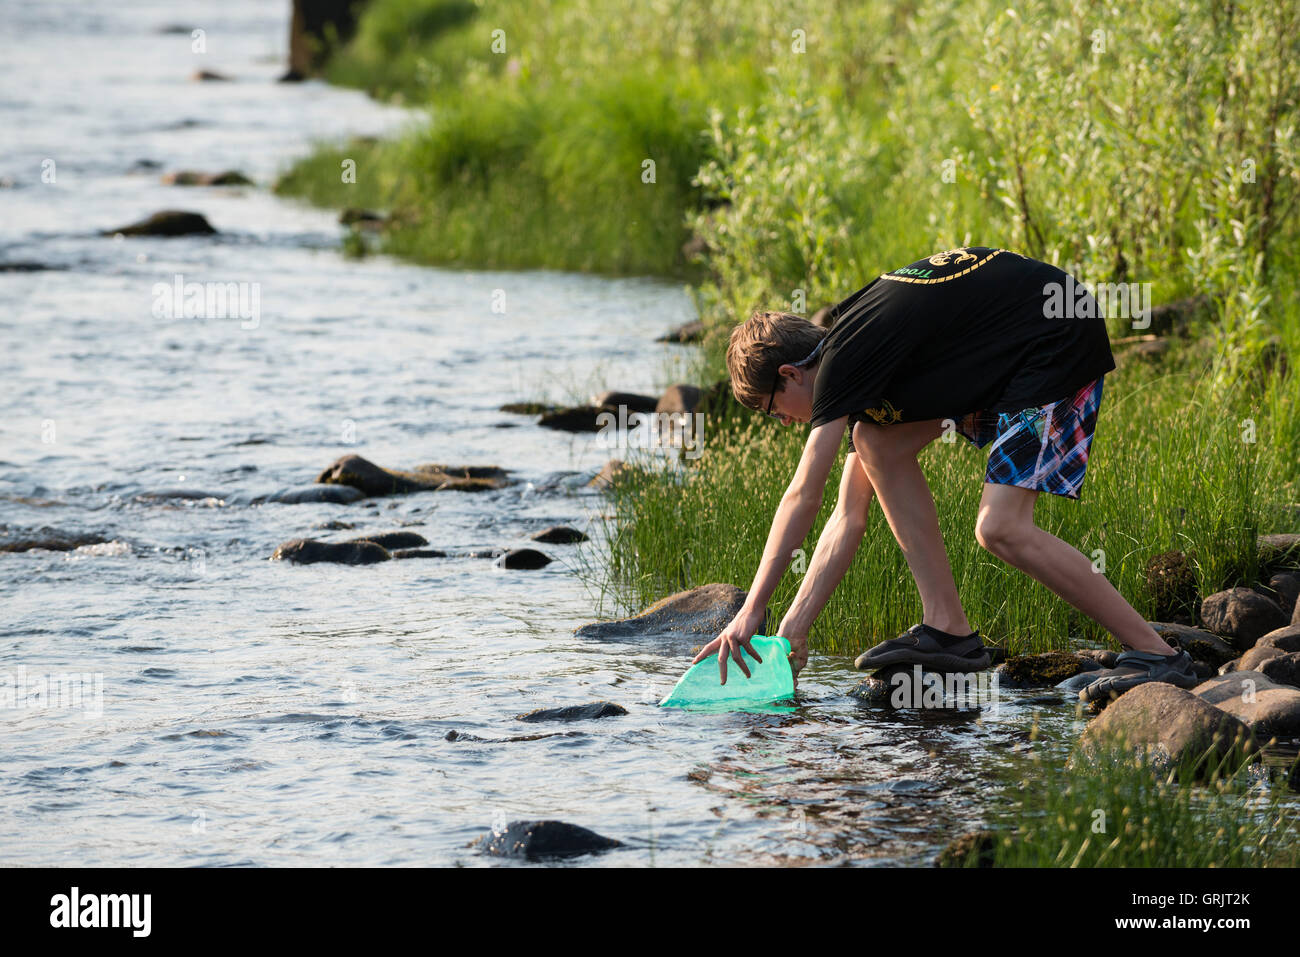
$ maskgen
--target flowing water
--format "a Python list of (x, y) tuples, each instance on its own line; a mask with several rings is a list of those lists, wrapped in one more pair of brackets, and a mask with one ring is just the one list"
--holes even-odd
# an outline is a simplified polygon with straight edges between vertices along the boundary
[[(1064, 735), (1078, 730), (1068, 710), (1004, 691), (997, 711), (893, 711), (863, 707), (845, 693), (859, 677), (846, 659), (816, 655), (802, 677), (800, 707), (790, 714), (693, 714), (655, 708), (688, 661), (653, 645), (593, 643), (573, 637), (578, 624), (617, 613), (597, 575), (603, 501), (582, 483), (614, 454), (591, 435), (545, 430), (497, 408), (518, 399), (580, 400), (603, 387), (652, 392), (675, 380), (686, 352), (652, 338), (694, 314), (688, 294), (676, 283), (550, 273), (447, 270), (340, 256), (336, 214), (276, 199), (265, 186), (316, 139), (393, 133), (413, 116), (320, 83), (275, 84), (286, 60), (288, 2), (97, 4), (1, 0), (0, 265), (0, 298), (0, 531), (7, 538), (63, 532), (97, 540), (74, 549), (0, 553), (0, 692), (17, 691), (0, 709), (0, 854), (9, 865), (409, 865), (494, 863), (466, 846), (506, 820), (556, 818), (591, 828), (628, 846), (580, 863), (595, 865), (800, 862), (927, 863), (954, 834), (978, 825), (995, 793), (991, 779), (1037, 718)], [(502, 465), (519, 481), (500, 491), (426, 493), (352, 504), (252, 504), (260, 495), (309, 483), (328, 462), (349, 451), (396, 468), (430, 462)], [(589, 531), (593, 544), (540, 546), (558, 560), (540, 570), (507, 571), (482, 558), (407, 560), (362, 567), (268, 562), (278, 542), (408, 529), (450, 552), (523, 545), (534, 531), (559, 522)], [(156, 304), (175, 282), (234, 282), (257, 294), (257, 317), (167, 318)], [(204, 214), (218, 236), (122, 239), (98, 233), (176, 207)], [(520, 724), (517, 712), (604, 699), (626, 706), (628, 716), (570, 725)], [(166, 187), (162, 172), (243, 170), (255, 188)], [(83, 674), (91, 678), (79, 706), (31, 688)], [(192, 82), (199, 68), (228, 74), (230, 82)], [(204, 30), (206, 53), (193, 53), (190, 27)]]

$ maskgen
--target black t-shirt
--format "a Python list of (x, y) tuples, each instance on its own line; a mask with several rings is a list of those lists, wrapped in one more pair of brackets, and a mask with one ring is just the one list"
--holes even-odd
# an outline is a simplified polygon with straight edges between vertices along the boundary
[(1115, 367), (1104, 320), (1090, 292), (1061, 269), (1006, 250), (982, 247), (948, 250), (884, 274), (833, 307), (815, 382), (810, 426), (815, 427), (846, 415), (853, 421), (869, 419), (883, 424), (963, 416), (974, 411), (1010, 412), (1061, 400)]

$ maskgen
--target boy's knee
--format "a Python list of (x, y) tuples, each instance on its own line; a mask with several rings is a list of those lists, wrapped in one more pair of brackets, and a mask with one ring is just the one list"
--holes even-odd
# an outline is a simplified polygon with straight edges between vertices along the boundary
[(1010, 519), (1004, 515), (987, 508), (979, 514), (975, 528), (975, 536), (979, 544), (992, 554), (999, 556), (1013, 552), (1026, 538), (1027, 529), (1022, 522)]

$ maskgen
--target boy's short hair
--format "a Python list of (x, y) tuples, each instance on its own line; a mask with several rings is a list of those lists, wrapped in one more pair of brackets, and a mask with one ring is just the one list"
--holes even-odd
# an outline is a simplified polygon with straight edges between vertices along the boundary
[(768, 402), (781, 365), (798, 362), (808, 357), (827, 334), (827, 330), (802, 317), (788, 313), (772, 311), (755, 311), (749, 319), (732, 330), (726, 355), (733, 393), (737, 401), (749, 408), (762, 411)]

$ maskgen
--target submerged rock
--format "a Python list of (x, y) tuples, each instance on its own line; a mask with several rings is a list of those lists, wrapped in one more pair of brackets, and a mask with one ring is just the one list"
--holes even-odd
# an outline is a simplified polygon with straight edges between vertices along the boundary
[(531, 540), (551, 544), (570, 544), (588, 540), (588, 536), (582, 532), (567, 526), (553, 526), (529, 536)]
[(1009, 657), (995, 669), (1002, 685), (1013, 688), (1050, 687), (1085, 670), (1099, 670), (1104, 666), (1093, 658), (1062, 651), (1050, 651), (1042, 653)]
[(1275, 737), (1286, 739), (1300, 736), (1300, 690), (1275, 682), (1259, 671), (1239, 671), (1214, 677), (1192, 689), (1192, 694), (1242, 721), (1260, 738)]
[(550, 858), (565, 858), (603, 851), (622, 846), (622, 842), (602, 836), (585, 828), (555, 820), (511, 822), (504, 831), (486, 836), (477, 843), (483, 853), (499, 856), (520, 857), (530, 860), (542, 860)]
[[(743, 605), (747, 593), (729, 583), (711, 583), (670, 595), (652, 604), (636, 616), (612, 621), (588, 623), (575, 630), (575, 637), (603, 640), (630, 640), (645, 639), (659, 642), (675, 642), (708, 643), (726, 627)], [(764, 622), (760, 627), (760, 634), (766, 626)]]
[(14, 553), (35, 550), (70, 551), (85, 546), (105, 544), (111, 540), (98, 533), (61, 530), (46, 526), (38, 529), (13, 528), (0, 525), (0, 552)]
[(389, 560), (391, 556), (385, 548), (370, 541), (328, 543), (310, 539), (300, 539), (287, 542), (279, 546), (271, 556), (271, 560), (283, 560), (301, 564), (328, 562), (355, 565), (367, 565)]
[(1251, 589), (1243, 587), (1235, 587), (1205, 597), (1201, 611), (1202, 622), (1211, 632), (1231, 638), (1236, 648), (1243, 652), (1251, 648), (1261, 636), (1286, 624), (1286, 619), (1280, 607), (1274, 600)]
[(385, 469), (357, 455), (344, 455), (329, 465), (315, 480), (320, 484), (334, 484), (350, 486), (359, 490), (368, 496), (381, 496), (414, 492), (454, 490), (475, 491), (501, 488), (507, 484), (507, 470), (494, 466), (460, 466), (422, 465), (413, 470), (405, 471)]
[(1241, 748), (1243, 754), (1252, 754), (1259, 750), (1249, 727), (1235, 716), (1194, 694), (1164, 682), (1150, 682), (1139, 685), (1124, 693), (1088, 724), (1078, 742), (1077, 753), (1084, 758), (1102, 747), (1115, 746), (1146, 753), (1157, 760), (1178, 763), (1185, 759), (1196, 760), (1197, 773), (1204, 774), (1210, 769), (1204, 757), (1211, 752), (1222, 759), (1235, 747)]
[(352, 544), (366, 542), (374, 543), (388, 550), (397, 549), (411, 549), (426, 545), (428, 541), (422, 536), (412, 532), (393, 531), (371, 535), (367, 535), (348, 540), (345, 544)]
[(587, 704), (536, 710), (523, 714), (516, 715), (517, 720), (528, 722), (558, 721), (565, 722), (596, 719), (629, 714), (623, 706), (607, 701), (601, 701)]
[(164, 185), (187, 186), (250, 186), (255, 185), (248, 177), (236, 170), (228, 170), (218, 173), (207, 173), (191, 170), (172, 171), (164, 175), (160, 180)]
[(165, 210), (154, 214), (146, 219), (126, 226), (104, 231), (102, 235), (151, 236), (210, 235), (218, 233), (203, 216), (196, 212), (173, 210)]
[(530, 548), (509, 549), (501, 557), (498, 563), (501, 567), (508, 569), (540, 569), (554, 560), (538, 550)]
[(252, 504), (271, 503), (293, 504), (316, 503), (350, 504), (366, 497), (363, 492), (350, 486), (340, 485), (311, 485), (308, 486), (281, 490), (269, 496), (253, 500)]
[(413, 549), (407, 549), (391, 552), (391, 558), (396, 559), (437, 558), (447, 557), (446, 552), (436, 549), (426, 549), (417, 548)]
[(221, 502), (226, 500), (225, 493), (189, 488), (175, 488), (150, 491), (139, 493), (133, 497), (133, 501), (144, 503), (166, 502), (171, 500), (186, 501), (202, 501), (213, 500)]

